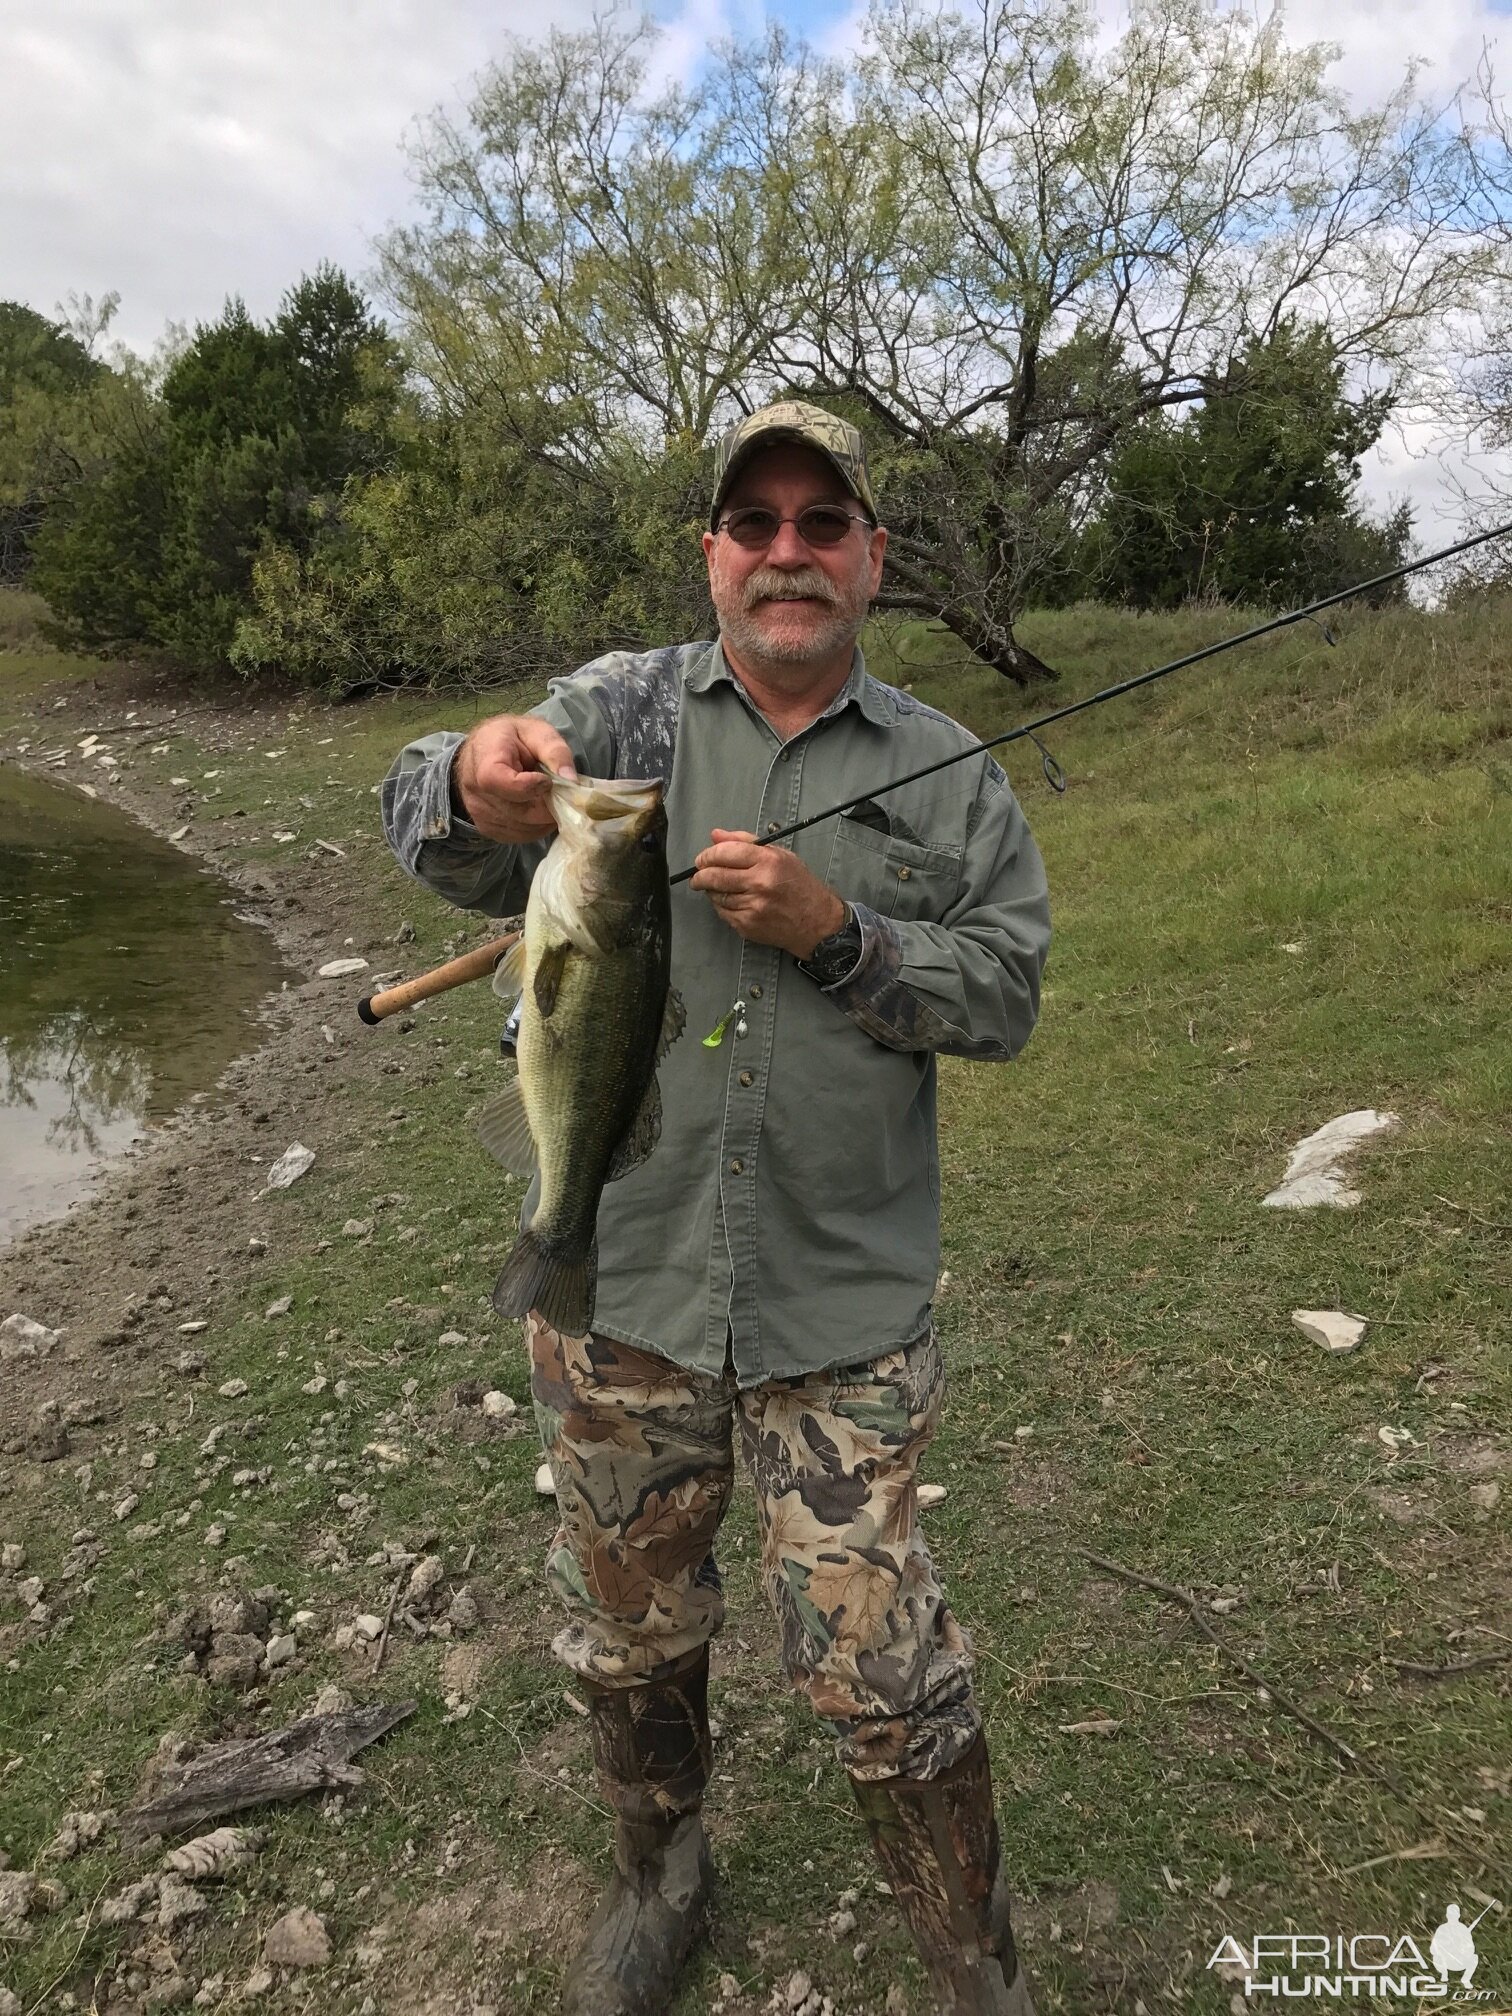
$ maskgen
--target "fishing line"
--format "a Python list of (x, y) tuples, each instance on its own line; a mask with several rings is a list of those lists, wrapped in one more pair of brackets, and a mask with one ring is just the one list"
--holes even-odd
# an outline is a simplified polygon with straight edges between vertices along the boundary
[[(1313, 619), (1318, 612), (1405, 577), (1441, 561), (1512, 533), (1512, 521), (1472, 536), (1329, 595), (1109, 687), (884, 784), (876, 786), (756, 840), (757, 846), (770, 846), (871, 800), (991, 749), (1021, 739), (1032, 739), (1040, 750), (1046, 780), (1057, 793), (1065, 790), (1065, 779), (1059, 764), (1039, 739), (1039, 731), (1114, 698), (1150, 684), (1181, 669), (1301, 621)], [(673, 886), (689, 879), (698, 871), (691, 867), (670, 877)], [(1336, 641), (1326, 626), (1319, 625), (1329, 645)]]

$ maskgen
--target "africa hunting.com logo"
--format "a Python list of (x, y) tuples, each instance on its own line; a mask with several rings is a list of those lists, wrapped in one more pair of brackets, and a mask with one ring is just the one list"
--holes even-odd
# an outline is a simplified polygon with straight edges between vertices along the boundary
[(1473, 1985), (1479, 1962), (1472, 1933), (1491, 1905), (1469, 1924), (1462, 1923), (1459, 1905), (1450, 1902), (1424, 1953), (1413, 1935), (1360, 1934), (1256, 1933), (1246, 1946), (1230, 1935), (1222, 1940), (1206, 1964), (1248, 1998), (1308, 1999), (1425, 1998), (1484, 2005), (1494, 1999), (1493, 1991)]

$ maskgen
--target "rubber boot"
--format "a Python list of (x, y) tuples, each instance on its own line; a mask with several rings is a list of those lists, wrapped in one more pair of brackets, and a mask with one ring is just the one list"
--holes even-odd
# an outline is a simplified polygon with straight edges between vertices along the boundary
[(678, 1973), (699, 1932), (714, 1877), (700, 1810), (712, 1763), (707, 1707), (708, 1653), (704, 1646), (661, 1681), (621, 1688), (588, 1685), (591, 1739), (600, 1785), (615, 1814), (615, 1869), (564, 1979), (564, 2016), (662, 2016), (671, 2005)]
[(958, 2016), (1035, 2016), (1028, 1986), (1018, 1962), (1010, 1922), (1010, 1899), (1003, 1874), (985, 1736), (979, 1731), (969, 1751), (956, 1766), (932, 1780), (851, 1781), (883, 1872), (907, 1922), (943, 2011)]

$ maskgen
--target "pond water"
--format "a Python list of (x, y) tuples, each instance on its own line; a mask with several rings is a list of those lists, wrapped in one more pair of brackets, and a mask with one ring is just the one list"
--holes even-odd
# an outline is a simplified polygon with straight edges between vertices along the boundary
[(286, 976), (271, 937), (233, 914), (242, 897), (114, 807), (0, 764), (0, 1245), (31, 1223), (60, 1215), (80, 1196), (102, 1165), (216, 1079), (226, 1064), (258, 1042), (257, 1002)]

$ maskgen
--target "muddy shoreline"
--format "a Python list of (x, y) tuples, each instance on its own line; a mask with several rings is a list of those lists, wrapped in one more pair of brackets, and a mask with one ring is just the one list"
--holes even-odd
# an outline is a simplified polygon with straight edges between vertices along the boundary
[[(164, 676), (142, 671), (97, 696), (76, 683), (34, 702), (29, 721), (0, 740), (0, 758), (73, 789), (85, 785), (212, 871), (243, 899), (238, 913), (270, 933), (290, 973), (283, 989), (259, 1004), (262, 1041), (101, 1174), (67, 1215), (33, 1226), (0, 1250), (0, 1315), (19, 1311), (65, 1334), (56, 1353), (8, 1363), (0, 1387), (0, 1450), (14, 1456), (67, 1442), (70, 1459), (87, 1461), (93, 1438), (86, 1427), (39, 1434), (39, 1410), (63, 1409), (106, 1379), (115, 1387), (125, 1366), (146, 1362), (163, 1318), (202, 1320), (254, 1262), (249, 1242), (266, 1233), (258, 1176), (296, 1138), (319, 1154), (339, 1111), (342, 1087), (380, 1068), (383, 1053), (356, 1016), (356, 995), (378, 975), (406, 970), (403, 954), (380, 934), (350, 929), (360, 910), (358, 879), (347, 861), (313, 846), (290, 849), (274, 868), (237, 860), (233, 846), (244, 819), (218, 814), (213, 798), (172, 786), (132, 752), (154, 738), (187, 737), (197, 752), (229, 757), (276, 737), (311, 732), (324, 713), (303, 700), (202, 700), (183, 694)], [(77, 743), (103, 723), (117, 730), (103, 739), (120, 757), (109, 773), (77, 755)], [(315, 977), (320, 963), (342, 955), (367, 957), (371, 972), (335, 982)], [(71, 759), (59, 767), (42, 758), (64, 745)], [(118, 730), (130, 712), (148, 725)]]

